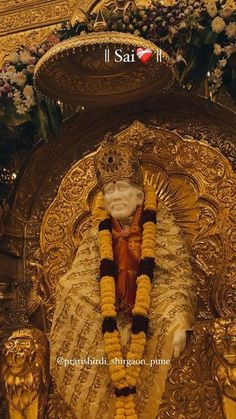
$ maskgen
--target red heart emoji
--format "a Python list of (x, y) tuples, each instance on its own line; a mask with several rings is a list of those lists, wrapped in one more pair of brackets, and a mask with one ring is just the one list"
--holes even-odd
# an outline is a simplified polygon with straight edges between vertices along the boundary
[(136, 54), (139, 59), (144, 63), (148, 61), (151, 57), (153, 53), (151, 49), (149, 48), (142, 48), (140, 47), (136, 49)]

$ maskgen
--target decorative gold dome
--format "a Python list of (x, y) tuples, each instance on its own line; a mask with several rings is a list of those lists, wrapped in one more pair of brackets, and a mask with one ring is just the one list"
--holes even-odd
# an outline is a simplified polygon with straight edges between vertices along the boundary
[[(41, 58), (36, 67), (35, 74), (35, 88), (42, 94), (54, 100), (59, 100), (70, 105), (86, 105), (97, 106), (126, 103), (137, 100), (146, 96), (157, 95), (170, 87), (174, 78), (174, 71), (168, 55), (163, 51), (157, 48), (155, 44), (140, 37), (131, 34), (118, 32), (94, 32), (92, 33), (73, 37), (54, 46)], [(151, 56), (144, 64), (137, 54), (143, 50), (148, 49)]]

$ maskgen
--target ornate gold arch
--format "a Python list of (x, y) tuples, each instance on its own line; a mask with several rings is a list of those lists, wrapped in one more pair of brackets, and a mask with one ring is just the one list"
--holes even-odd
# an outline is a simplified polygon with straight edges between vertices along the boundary
[[(199, 303), (198, 318), (213, 317), (216, 312), (221, 316), (233, 315), (233, 288), (235, 284), (233, 277), (233, 271), (236, 265), (234, 256), (236, 231), (235, 226), (235, 207), (236, 176), (232, 171), (230, 164), (218, 151), (205, 144), (192, 140), (185, 140), (179, 135), (164, 129), (146, 125), (136, 121), (130, 126), (116, 135), (119, 142), (127, 142), (140, 151), (141, 161), (145, 170), (145, 181), (155, 185), (158, 197), (169, 209), (173, 213), (185, 236), (196, 264), (196, 271), (199, 288)], [(43, 267), (47, 283), (43, 291), (43, 302), (51, 314), (53, 310), (54, 290), (58, 279), (68, 268), (72, 261), (79, 243), (82, 231), (91, 222), (90, 209), (97, 191), (93, 160), (93, 152), (72, 166), (61, 183), (56, 197), (45, 213), (41, 227), (40, 244), (43, 257)], [(30, 295), (28, 301), (32, 300)]]
[[(48, 331), (53, 308), (54, 287), (60, 275), (69, 267), (79, 243), (82, 231), (91, 220), (89, 210), (97, 192), (91, 163), (92, 155), (87, 153), (95, 150), (95, 146), (109, 130), (114, 136), (118, 131), (119, 141), (129, 141), (139, 148), (146, 173), (146, 181), (155, 182), (158, 196), (174, 214), (184, 233), (196, 264), (195, 272), (198, 280), (198, 309), (196, 322), (186, 350), (180, 359), (173, 362), (157, 418), (176, 417), (199, 419), (210, 417), (225, 419), (218, 391), (225, 394), (236, 366), (236, 360), (230, 368), (226, 365), (228, 357), (228, 342), (234, 345), (233, 322), (229, 317), (234, 315), (234, 283), (235, 259), (233, 255), (235, 248), (235, 176), (231, 167), (234, 160), (234, 146), (235, 124), (231, 113), (220, 107), (209, 109), (203, 99), (187, 96), (178, 92), (170, 97), (112, 109), (104, 113), (103, 109), (95, 114), (86, 113), (71, 118), (63, 125), (57, 142), (42, 146), (34, 152), (18, 187), (14, 202), (8, 214), (2, 250), (24, 262), (24, 272), (19, 280), (19, 305), (5, 316), (9, 325), (18, 320), (28, 326), (30, 320), (33, 325)], [(72, 418), (70, 413), (65, 414), (63, 401), (51, 390), (47, 407), (47, 418)], [(207, 354), (206, 342), (210, 342), (209, 331), (215, 336), (215, 329), (211, 327), (213, 323), (220, 331), (220, 354), (214, 346), (214, 356)], [(214, 147), (218, 147), (228, 160), (215, 148), (210, 147), (209, 142)], [(41, 251), (36, 255), (39, 244), (39, 234)], [(143, 122), (133, 123), (136, 118)]]

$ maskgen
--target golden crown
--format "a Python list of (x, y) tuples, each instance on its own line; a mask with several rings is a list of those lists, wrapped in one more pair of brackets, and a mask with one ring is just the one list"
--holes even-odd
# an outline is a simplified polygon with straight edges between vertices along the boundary
[(115, 182), (121, 180), (128, 181), (133, 184), (139, 186), (143, 186), (143, 176), (138, 156), (134, 149), (125, 144), (118, 144), (114, 138), (108, 137), (103, 142), (101, 148), (95, 157), (95, 167), (98, 183), (101, 189), (107, 184), (111, 182)]

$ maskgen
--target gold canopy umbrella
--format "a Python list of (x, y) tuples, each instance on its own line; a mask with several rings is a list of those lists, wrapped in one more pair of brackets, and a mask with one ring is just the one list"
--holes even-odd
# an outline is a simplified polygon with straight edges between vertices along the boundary
[[(153, 43), (142, 38), (131, 34), (118, 32), (94, 32), (68, 39), (52, 47), (39, 61), (35, 70), (35, 86), (38, 92), (53, 100), (59, 100), (67, 104), (74, 105), (99, 106), (125, 103), (135, 101), (147, 96), (157, 95), (171, 87), (174, 77), (174, 71), (168, 54), (158, 48)], [(143, 62), (148, 56), (144, 54), (149, 54), (147, 61)]]

